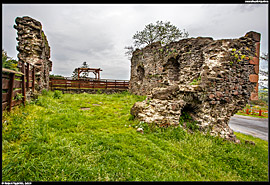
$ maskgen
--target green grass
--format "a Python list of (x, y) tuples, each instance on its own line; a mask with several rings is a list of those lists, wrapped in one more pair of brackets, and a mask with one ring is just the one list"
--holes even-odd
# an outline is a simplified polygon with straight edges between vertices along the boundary
[[(241, 110), (240, 110), (235, 114), (240, 115), (246, 116), (259, 118), (268, 119), (268, 112), (262, 112), (262, 117), (261, 115), (260, 117), (258, 112), (254, 112), (254, 108), (257, 111), (261, 109), (263, 111), (269, 110), (268, 109), (268, 104), (265, 102), (261, 100), (255, 100), (251, 102), (262, 105), (264, 106), (261, 106), (253, 104), (253, 112), (251, 109), (250, 105), (248, 104)], [(246, 114), (247, 107), (249, 110), (249, 114)]]
[[(102, 94), (62, 94), (44, 91), (37, 101), (20, 108), (14, 108), (11, 113), (4, 112), (2, 128), (2, 181), (268, 181), (268, 142), (257, 138), (236, 133), (239, 140), (253, 140), (257, 145), (243, 144), (236, 144), (195, 131), (192, 135), (179, 127), (175, 128), (160, 129), (134, 120), (130, 113), (130, 109), (135, 102), (140, 101), (146, 98), (126, 93), (108, 95)], [(138, 126), (144, 127), (144, 134), (135, 131)], [(82, 111), (82, 108), (90, 108)]]
[(267, 113), (262, 113), (263, 116), (260, 116), (251, 114), (247, 114), (242, 112), (239, 112), (235, 114), (238, 115), (239, 115), (252, 117), (264, 119), (268, 119), (268, 113), (266, 114)]

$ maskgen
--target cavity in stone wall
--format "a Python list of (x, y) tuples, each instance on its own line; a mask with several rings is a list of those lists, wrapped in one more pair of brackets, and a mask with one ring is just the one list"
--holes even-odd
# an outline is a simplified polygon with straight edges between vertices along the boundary
[(243, 108), (250, 99), (256, 99), (258, 79), (259, 53), (260, 34), (255, 32), (248, 32), (246, 35), (237, 39), (230, 39), (214, 40), (208, 37), (188, 38), (163, 46), (158, 42), (151, 44), (140, 50), (138, 49), (134, 52), (131, 61), (131, 69), (130, 92), (139, 95), (147, 95), (148, 98), (144, 101), (135, 103), (130, 112), (139, 120), (150, 123), (154, 122), (158, 125), (166, 123), (173, 125), (179, 124), (179, 120), (183, 112), (188, 112), (196, 122), (201, 131), (206, 132), (229, 139), (237, 141), (233, 132), (228, 125), (230, 118), (239, 110)]

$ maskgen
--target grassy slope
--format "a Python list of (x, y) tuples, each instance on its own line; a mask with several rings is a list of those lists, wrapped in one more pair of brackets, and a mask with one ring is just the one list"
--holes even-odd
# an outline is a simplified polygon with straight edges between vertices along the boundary
[[(237, 133), (239, 139), (251, 140), (255, 141), (256, 145), (242, 144), (238, 145), (216, 138), (205, 136), (198, 132), (190, 134), (179, 128), (162, 130), (160, 129), (142, 134), (137, 132), (134, 126), (140, 122), (132, 120), (129, 112), (132, 105), (137, 101), (142, 101), (144, 97), (135, 96), (127, 93), (110, 95), (98, 94), (93, 95), (89, 94), (66, 94), (60, 99), (53, 99), (53, 92), (49, 92), (46, 96), (41, 96), (35, 104), (28, 105), (24, 108), (13, 110), (10, 115), (4, 113), (3, 133), (2, 148), (2, 181), (9, 181), (268, 181), (268, 142), (249, 136)], [(89, 107), (89, 110), (81, 110), (80, 107)], [(99, 106), (92, 104), (101, 104)]]

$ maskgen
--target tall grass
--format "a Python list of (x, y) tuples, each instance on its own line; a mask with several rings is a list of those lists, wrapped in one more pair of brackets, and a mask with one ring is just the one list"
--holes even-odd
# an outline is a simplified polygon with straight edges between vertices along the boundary
[[(253, 140), (257, 145), (241, 144), (236, 144), (206, 135), (202, 135), (198, 130), (191, 134), (180, 128), (159, 129), (137, 121), (130, 115), (130, 109), (135, 102), (142, 101), (145, 97), (132, 95), (126, 92), (112, 95), (98, 94), (62, 94), (58, 92), (43, 92), (43, 96), (24, 107), (16, 108), (10, 113), (4, 112), (3, 116), (2, 139), (2, 181), (268, 181), (268, 142), (249, 136), (237, 133), (237, 137), (241, 140)], [(135, 131), (138, 126), (144, 127), (144, 134)]]

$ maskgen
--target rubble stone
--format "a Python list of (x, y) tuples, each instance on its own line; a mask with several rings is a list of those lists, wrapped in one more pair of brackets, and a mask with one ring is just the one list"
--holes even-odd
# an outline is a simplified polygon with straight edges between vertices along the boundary
[(28, 16), (18, 17), (14, 20), (17, 25), (13, 25), (17, 32), (18, 37), (16, 39), (18, 42), (17, 50), (19, 51), (18, 56), (19, 62), (27, 62), (31, 64), (36, 65), (36, 81), (35, 88), (38, 92), (49, 88), (49, 73), (52, 69), (52, 61), (50, 61), (50, 47), (47, 39), (45, 35), (40, 22)]
[(131, 114), (141, 121), (149, 123), (155, 123), (159, 125), (166, 123), (173, 125), (177, 125), (182, 112), (188, 112), (197, 123), (201, 131), (205, 133), (209, 132), (213, 135), (220, 136), (226, 139), (238, 142), (232, 130), (228, 125), (231, 116), (244, 107), (249, 100), (256, 86), (258, 80), (254, 65), (258, 65), (258, 63), (251, 63), (250, 60), (255, 58), (258, 45), (260, 34), (255, 32), (249, 32), (245, 36), (238, 39), (230, 39), (214, 40), (208, 37), (203, 37), (183, 39), (177, 42), (172, 42), (164, 46), (159, 42), (154, 43), (143, 48), (135, 50), (131, 59), (131, 74), (129, 91), (134, 94), (141, 95), (147, 95), (147, 99), (141, 102), (135, 103), (131, 109)]

